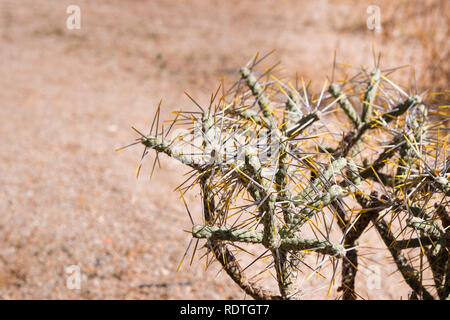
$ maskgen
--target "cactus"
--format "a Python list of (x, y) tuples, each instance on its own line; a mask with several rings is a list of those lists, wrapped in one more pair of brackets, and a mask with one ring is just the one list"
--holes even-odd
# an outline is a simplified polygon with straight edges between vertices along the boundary
[[(229, 276), (247, 294), (256, 299), (300, 299), (303, 294), (299, 279), (304, 269), (318, 275), (327, 262), (332, 266), (331, 285), (341, 262), (341, 284), (337, 290), (343, 299), (355, 299), (359, 296), (355, 289), (361, 235), (373, 226), (412, 293), (411, 297), (423, 299), (450, 299), (450, 269), (448, 229), (450, 220), (448, 207), (450, 191), (447, 121), (449, 115), (445, 107), (425, 105), (424, 94), (408, 93), (387, 76), (392, 70), (381, 70), (378, 65), (372, 72), (360, 68), (352, 79), (339, 82), (325, 83), (319, 95), (310, 95), (303, 79), (298, 89), (290, 81), (277, 79), (271, 68), (259, 77), (254, 69), (259, 62), (256, 55), (240, 72), (240, 77), (227, 92), (221, 87), (212, 95), (209, 106), (201, 106), (193, 100), (199, 110), (188, 112), (178, 111), (170, 127), (159, 131), (155, 120), (149, 135), (140, 133), (136, 142), (145, 145), (144, 156), (152, 149), (175, 159), (190, 168), (190, 182), (179, 187), (181, 193), (198, 187), (202, 203), (202, 223), (195, 223), (192, 215), (192, 237), (197, 243), (204, 240), (206, 253), (218, 261)], [(278, 290), (264, 288), (247, 275), (247, 268), (257, 261), (267, 263), (261, 272), (273, 272), (278, 285)], [(256, 246), (261, 254), (244, 268), (240, 253)], [(166, 139), (175, 125), (185, 126), (186, 130), (172, 139)], [(427, 283), (423, 273), (431, 271), (433, 282)], [(316, 266), (306, 263), (309, 256), (317, 257)]]

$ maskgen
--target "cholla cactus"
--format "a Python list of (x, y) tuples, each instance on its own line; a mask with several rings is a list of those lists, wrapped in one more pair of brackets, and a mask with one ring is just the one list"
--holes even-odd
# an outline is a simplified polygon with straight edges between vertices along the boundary
[[(360, 70), (349, 80), (324, 85), (319, 95), (310, 95), (302, 79), (300, 85), (276, 78), (271, 67), (258, 77), (254, 68), (261, 61), (255, 56), (240, 72), (240, 78), (226, 93), (223, 87), (211, 96), (211, 105), (203, 107), (196, 103), (199, 111), (179, 112), (169, 128), (160, 131), (154, 121), (149, 135), (141, 134), (137, 141), (145, 146), (143, 159), (151, 148), (158, 154), (163, 153), (191, 168), (190, 182), (178, 187), (182, 193), (198, 185), (202, 201), (202, 222), (195, 224), (192, 215), (192, 237), (197, 241), (205, 239), (205, 248), (221, 265), (234, 282), (255, 299), (297, 299), (303, 296), (299, 276), (304, 270), (318, 275), (327, 262), (332, 268), (331, 284), (340, 264), (341, 284), (338, 290), (344, 299), (356, 299), (355, 280), (358, 269), (358, 238), (373, 225), (390, 253), (397, 268), (412, 291), (411, 298), (430, 299), (450, 299), (450, 269), (448, 231), (450, 220), (448, 206), (450, 193), (447, 123), (449, 115), (445, 113), (445, 106), (434, 110), (424, 105), (422, 95), (408, 93), (387, 76), (392, 70), (381, 71), (378, 65), (373, 71)], [(266, 264), (258, 274), (272, 270), (278, 284), (278, 292), (265, 289), (246, 275), (247, 268), (258, 261)], [(257, 246), (260, 254), (244, 268), (238, 252), (245, 252)], [(184, 125), (186, 130), (172, 139), (166, 139), (174, 125)], [(445, 116), (443, 121), (431, 120), (438, 113)], [(425, 272), (431, 272), (433, 282), (426, 281)], [(313, 265), (307, 262), (309, 256), (317, 257)], [(409, 259), (405, 253), (415, 256), (419, 259)]]

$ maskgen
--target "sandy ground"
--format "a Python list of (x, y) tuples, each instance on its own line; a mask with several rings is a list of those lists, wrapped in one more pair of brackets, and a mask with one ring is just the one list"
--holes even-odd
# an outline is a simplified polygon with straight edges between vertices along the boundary
[[(243, 299), (245, 295), (214, 265), (205, 271), (204, 260), (187, 263), (177, 272), (177, 266), (189, 241), (189, 235), (182, 230), (190, 228), (190, 222), (178, 193), (172, 191), (183, 179), (184, 168), (162, 156), (162, 168), (149, 180), (150, 160), (139, 180), (132, 176), (142, 151), (141, 147), (115, 153), (113, 149), (131, 142), (135, 137), (130, 125), (147, 131), (159, 101), (163, 99), (162, 116), (168, 119), (172, 110), (192, 106), (184, 94), (184, 89), (204, 104), (222, 76), (231, 81), (237, 77), (237, 70), (257, 51), (264, 53), (276, 49), (271, 60), (281, 60), (287, 75), (300, 75), (313, 81), (313, 87), (319, 87), (330, 73), (335, 48), (339, 60), (358, 65), (373, 65), (372, 45), (383, 52), (384, 66), (389, 67), (412, 63), (421, 68), (420, 53), (416, 43), (400, 38), (388, 43), (365, 27), (367, 4), (352, 5), (349, 1), (193, 1), (129, 0), (125, 1), (1, 0), (0, 5), (0, 228), (0, 299)], [(383, 286), (374, 290), (360, 287), (363, 298), (406, 298), (408, 291), (399, 284), (400, 278), (387, 267), (383, 267)], [(71, 3), (81, 7), (81, 30), (66, 29), (66, 8)], [(80, 290), (68, 289), (66, 267), (79, 266), (83, 277)], [(326, 295), (326, 288), (304, 298), (334, 298), (336, 294)], [(188, 199), (199, 217), (197, 199), (193, 193)]]

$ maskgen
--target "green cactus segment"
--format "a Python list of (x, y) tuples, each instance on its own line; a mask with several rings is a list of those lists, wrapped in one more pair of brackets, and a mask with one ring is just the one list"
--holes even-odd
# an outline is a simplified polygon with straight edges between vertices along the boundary
[(273, 120), (272, 114), (273, 108), (271, 101), (267, 98), (263, 91), (262, 87), (260, 85), (257, 81), (256, 77), (253, 75), (249, 69), (244, 67), (240, 71), (242, 78), (246, 80), (248, 86), (257, 100), (259, 106), (261, 111), (265, 117), (271, 121), (271, 128), (276, 128), (276, 124)]
[(424, 144), (422, 140), (426, 138), (425, 121), (426, 123), (426, 110), (422, 106), (424, 105), (420, 104), (414, 108), (415, 113), (415, 117), (411, 117), (407, 118), (407, 125), (410, 130), (404, 134), (404, 138), (405, 142), (400, 149), (400, 157), (398, 161), (398, 166), (395, 178), (395, 183), (397, 187), (403, 187), (406, 182), (411, 170), (417, 167), (417, 163), (415, 160), (417, 157), (416, 151), (421, 149)]
[[(283, 199), (291, 199), (292, 195), (287, 187), (287, 177), (290, 166), (289, 167), (289, 162), (292, 158), (288, 152), (289, 148), (289, 144), (285, 142), (280, 144), (280, 148), (279, 155), (280, 153), (279, 162), (279, 166), (275, 178), (277, 193), (277, 201), (283, 201)], [(295, 214), (296, 207), (292, 201), (287, 201), (289, 202), (283, 204), (282, 207), (284, 218), (286, 225), (290, 226), (292, 222), (293, 215)]]
[(298, 271), (297, 267), (300, 261), (295, 255), (288, 252), (289, 251), (279, 249), (275, 253), (278, 257), (279, 263), (275, 265), (277, 276), (279, 290), (284, 300), (285, 299), (297, 299), (296, 295), (298, 292), (298, 286), (296, 281), (298, 275)]
[(287, 250), (298, 251), (305, 250), (310, 251), (314, 251), (326, 255), (334, 256), (340, 258), (346, 253), (343, 246), (337, 243), (326, 240), (321, 241), (319, 240), (302, 239), (295, 237), (292, 238), (283, 238), (281, 242), (281, 248)]
[(359, 170), (353, 159), (350, 159), (348, 162), (348, 168), (350, 177), (350, 181), (354, 184), (349, 186), (349, 191), (352, 192), (356, 192), (357, 186), (361, 183), (362, 179), (360, 175)]
[(287, 116), (287, 123), (285, 126), (286, 130), (290, 128), (297, 122), (300, 120), (300, 115), (299, 109), (300, 101), (297, 93), (294, 94), (290, 93), (289, 92), (288, 99), (286, 102), (286, 109), (288, 113)]
[[(263, 232), (261, 231), (240, 229), (235, 229), (224, 226), (212, 226), (194, 225), (192, 229), (192, 234), (194, 238), (235, 242), (252, 243), (263, 243)], [(303, 239), (296, 237), (287, 237), (282, 239), (280, 244), (279, 249), (283, 251), (312, 251), (331, 256), (342, 257), (345, 251), (342, 245), (337, 243), (325, 240)]]
[(242, 229), (234, 229), (223, 226), (210, 226), (194, 225), (192, 230), (192, 234), (194, 238), (206, 238), (212, 240), (224, 240), (234, 242), (257, 243), (262, 243), (263, 233), (259, 231), (255, 231)]
[(220, 130), (215, 124), (214, 118), (208, 113), (204, 113), (202, 117), (202, 130), (204, 135), (203, 140), (203, 141), (204, 146), (210, 145), (215, 146), (219, 143), (217, 141), (220, 135)]
[[(298, 112), (298, 107), (300, 104), (300, 100), (297, 93), (293, 94), (290, 92), (288, 95), (288, 99), (286, 102), (286, 110), (295, 114), (299, 113)], [(294, 116), (292, 116), (288, 117), (292, 120), (294, 120)]]
[(375, 69), (371, 74), (370, 77), (370, 81), (367, 88), (364, 98), (363, 102), (362, 121), (362, 122), (366, 123), (370, 122), (372, 115), (373, 104), (378, 88), (380, 80), (380, 76), (381, 74), (379, 69)]
[(202, 170), (206, 168), (207, 164), (203, 159), (197, 157), (193, 157), (189, 155), (184, 155), (182, 151), (172, 146), (170, 142), (160, 139), (150, 135), (141, 138), (141, 143), (147, 147), (155, 150), (156, 151), (164, 153), (173, 158), (188, 166), (192, 167), (194, 169), (198, 170)]
[(438, 228), (432, 221), (426, 221), (418, 217), (410, 217), (407, 222), (407, 225), (410, 227), (415, 228), (421, 231), (426, 235), (427, 235), (432, 238), (436, 239), (440, 239), (443, 235), (443, 231)]
[(335, 83), (334, 83), (329, 86), (328, 90), (331, 95), (336, 99), (338, 99), (338, 103), (341, 108), (342, 108), (344, 112), (356, 127), (360, 127), (361, 123), (361, 119), (360, 117), (349, 100), (345, 93), (343, 93), (339, 85)]
[(245, 151), (245, 168), (249, 175), (255, 177), (257, 181), (261, 181), (262, 185), (265, 189), (263, 190), (259, 190), (258, 194), (255, 194), (255, 200), (260, 202), (259, 207), (263, 220), (264, 228), (263, 244), (268, 248), (272, 250), (279, 248), (280, 238), (278, 229), (278, 225), (275, 215), (276, 193), (272, 185), (273, 171), (267, 168), (262, 168), (258, 157), (255, 153), (248, 149)]
[(287, 256), (283, 251), (279, 249), (281, 241), (277, 219), (275, 215), (275, 207), (277, 198), (277, 194), (273, 186), (273, 182), (275, 173), (270, 169), (266, 168), (262, 168), (259, 159), (253, 151), (247, 148), (245, 151), (245, 170), (252, 176), (262, 183), (264, 190), (258, 190), (253, 184), (249, 189), (255, 201), (259, 201), (259, 210), (262, 218), (264, 229), (261, 240), (263, 245), (267, 248), (271, 250), (275, 265), (277, 266), (276, 270), (280, 292), (283, 298), (286, 298), (286, 295), (291, 294), (296, 291), (296, 287), (294, 283), (294, 279), (296, 271), (292, 270), (285, 274), (281, 273), (290, 268)]
[(431, 217), (420, 207), (415, 204), (411, 204), (409, 207), (409, 211), (407, 207), (404, 207), (405, 211), (407, 211), (412, 215), (415, 217), (426, 220), (426, 224), (430, 225), (433, 229), (439, 230), (439, 233), (442, 234), (444, 233), (437, 225)]
[(321, 211), (321, 208), (328, 206), (332, 202), (336, 200), (341, 197), (348, 195), (349, 191), (345, 189), (338, 185), (333, 185), (317, 197), (316, 200), (309, 203), (303, 207), (297, 215), (295, 215), (292, 223), (292, 227), (288, 231), (289, 234), (293, 234), (311, 218), (315, 214)]
[[(297, 255), (286, 250), (281, 249), (274, 253), (279, 256), (279, 263), (275, 265), (278, 279), (279, 288), (281, 295), (287, 299), (295, 299), (298, 289), (297, 281), (299, 259)], [(289, 153), (290, 147), (289, 141), (281, 141), (281, 138), (279, 141), (279, 150), (278, 169), (275, 175), (276, 193), (276, 202), (283, 201), (283, 198), (290, 199), (292, 196), (288, 188), (288, 173), (290, 166), (290, 161), (292, 161), (292, 157)], [(286, 135), (287, 130), (299, 119), (298, 114), (295, 109), (299, 102), (296, 95), (294, 96), (290, 94), (286, 107), (289, 112), (293, 112), (283, 130)], [(282, 209), (284, 221), (287, 226), (291, 226), (296, 207), (291, 201), (290, 201), (282, 205)]]
[[(277, 218), (275, 216), (275, 199), (270, 199), (265, 206), (269, 207), (269, 210), (263, 213), (264, 232), (263, 239), (263, 244), (268, 248), (272, 250), (277, 249), (280, 245), (280, 241), (281, 239), (279, 234)], [(268, 198), (272, 198), (276, 195), (272, 195)]]
[(325, 172), (321, 173), (321, 175), (317, 178), (299, 195), (293, 196), (293, 201), (300, 202), (309, 201), (310, 199), (314, 199), (316, 194), (321, 192), (324, 187), (330, 183), (334, 183), (334, 178), (339, 175), (341, 171), (347, 166), (347, 160), (344, 158), (340, 158), (331, 162), (331, 164)]
[(247, 110), (234, 110), (230, 111), (230, 113), (238, 115), (244, 119), (249, 120), (256, 123), (256, 124), (270, 128), (271, 126), (271, 120), (263, 116), (258, 114), (259, 113), (254, 110), (250, 109), (245, 109)]

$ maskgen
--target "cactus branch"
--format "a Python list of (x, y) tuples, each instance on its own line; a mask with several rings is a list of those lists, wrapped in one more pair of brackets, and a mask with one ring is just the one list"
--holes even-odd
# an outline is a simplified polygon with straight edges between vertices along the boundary
[(264, 117), (270, 121), (270, 128), (276, 128), (276, 124), (274, 123), (272, 114), (273, 110), (272, 104), (264, 93), (262, 88), (258, 82), (256, 78), (249, 69), (244, 67), (240, 71), (242, 78), (246, 80), (248, 86), (257, 100), (257, 102)]
[(360, 127), (362, 122), (360, 117), (354, 108), (352, 104), (348, 98), (345, 93), (343, 93), (339, 85), (335, 83), (334, 83), (330, 85), (328, 90), (331, 95), (336, 99), (338, 99), (339, 106), (341, 107), (344, 112), (352, 122), (356, 128)]
[(378, 88), (380, 80), (380, 74), (381, 74), (379, 69), (376, 69), (371, 73), (370, 78), (364, 98), (363, 103), (362, 122), (367, 124), (370, 120), (372, 116), (372, 108)]
[[(398, 270), (416, 297), (421, 299), (450, 298), (449, 226), (448, 199), (450, 195), (448, 137), (442, 137), (444, 121), (435, 121), (429, 105), (422, 101), (423, 95), (410, 95), (383, 75), (378, 63), (368, 77), (364, 67), (353, 77), (337, 82), (325, 83), (320, 94), (310, 94), (303, 79), (301, 94), (290, 82), (277, 78), (269, 67), (261, 76), (273, 79), (261, 84), (252, 71), (259, 62), (256, 55), (240, 72), (240, 77), (228, 91), (222, 87), (223, 96), (218, 97), (219, 90), (212, 94), (209, 106), (203, 107), (187, 94), (196, 107), (196, 111), (177, 111), (177, 116), (168, 129), (159, 125), (160, 105), (148, 136), (136, 131), (140, 136), (133, 145), (139, 143), (145, 146), (141, 162), (153, 148), (156, 152), (155, 164), (159, 154), (163, 153), (189, 167), (190, 171), (181, 191), (198, 190), (201, 196), (202, 224), (195, 224), (196, 217), (188, 210), (193, 239), (205, 239), (206, 256), (211, 253), (232, 280), (247, 294), (256, 299), (300, 299), (303, 294), (298, 279), (304, 268), (320, 276), (323, 264), (331, 262), (333, 269), (331, 284), (340, 265), (342, 298), (347, 300), (361, 297), (356, 291), (359, 254), (367, 254), (358, 242), (371, 223), (390, 253)], [(241, 257), (252, 252), (247, 247), (260, 249), (265, 252), (253, 261), (269, 259), (268, 263), (255, 277), (274, 275), (278, 286), (272, 293), (247, 277), (247, 268), (240, 268)], [(169, 131), (176, 126), (184, 126), (184, 134), (168, 140)], [(313, 265), (303, 260), (311, 254), (320, 256)], [(409, 263), (410, 254), (418, 254), (419, 265)], [(408, 240), (404, 237), (408, 232), (416, 234)], [(334, 241), (336, 232), (342, 236), (339, 242)], [(427, 268), (433, 279), (423, 276)], [(315, 236), (307, 236), (309, 227)], [(241, 252), (236, 255), (231, 247)]]
[(387, 224), (384, 220), (380, 219), (374, 222), (377, 231), (388, 248), (397, 266), (405, 281), (419, 297), (423, 297), (423, 299), (428, 300), (433, 300), (433, 296), (425, 289), (421, 283), (420, 278), (419, 272), (412, 267), (404, 255), (398, 250), (390, 245), (396, 241), (390, 232)]

